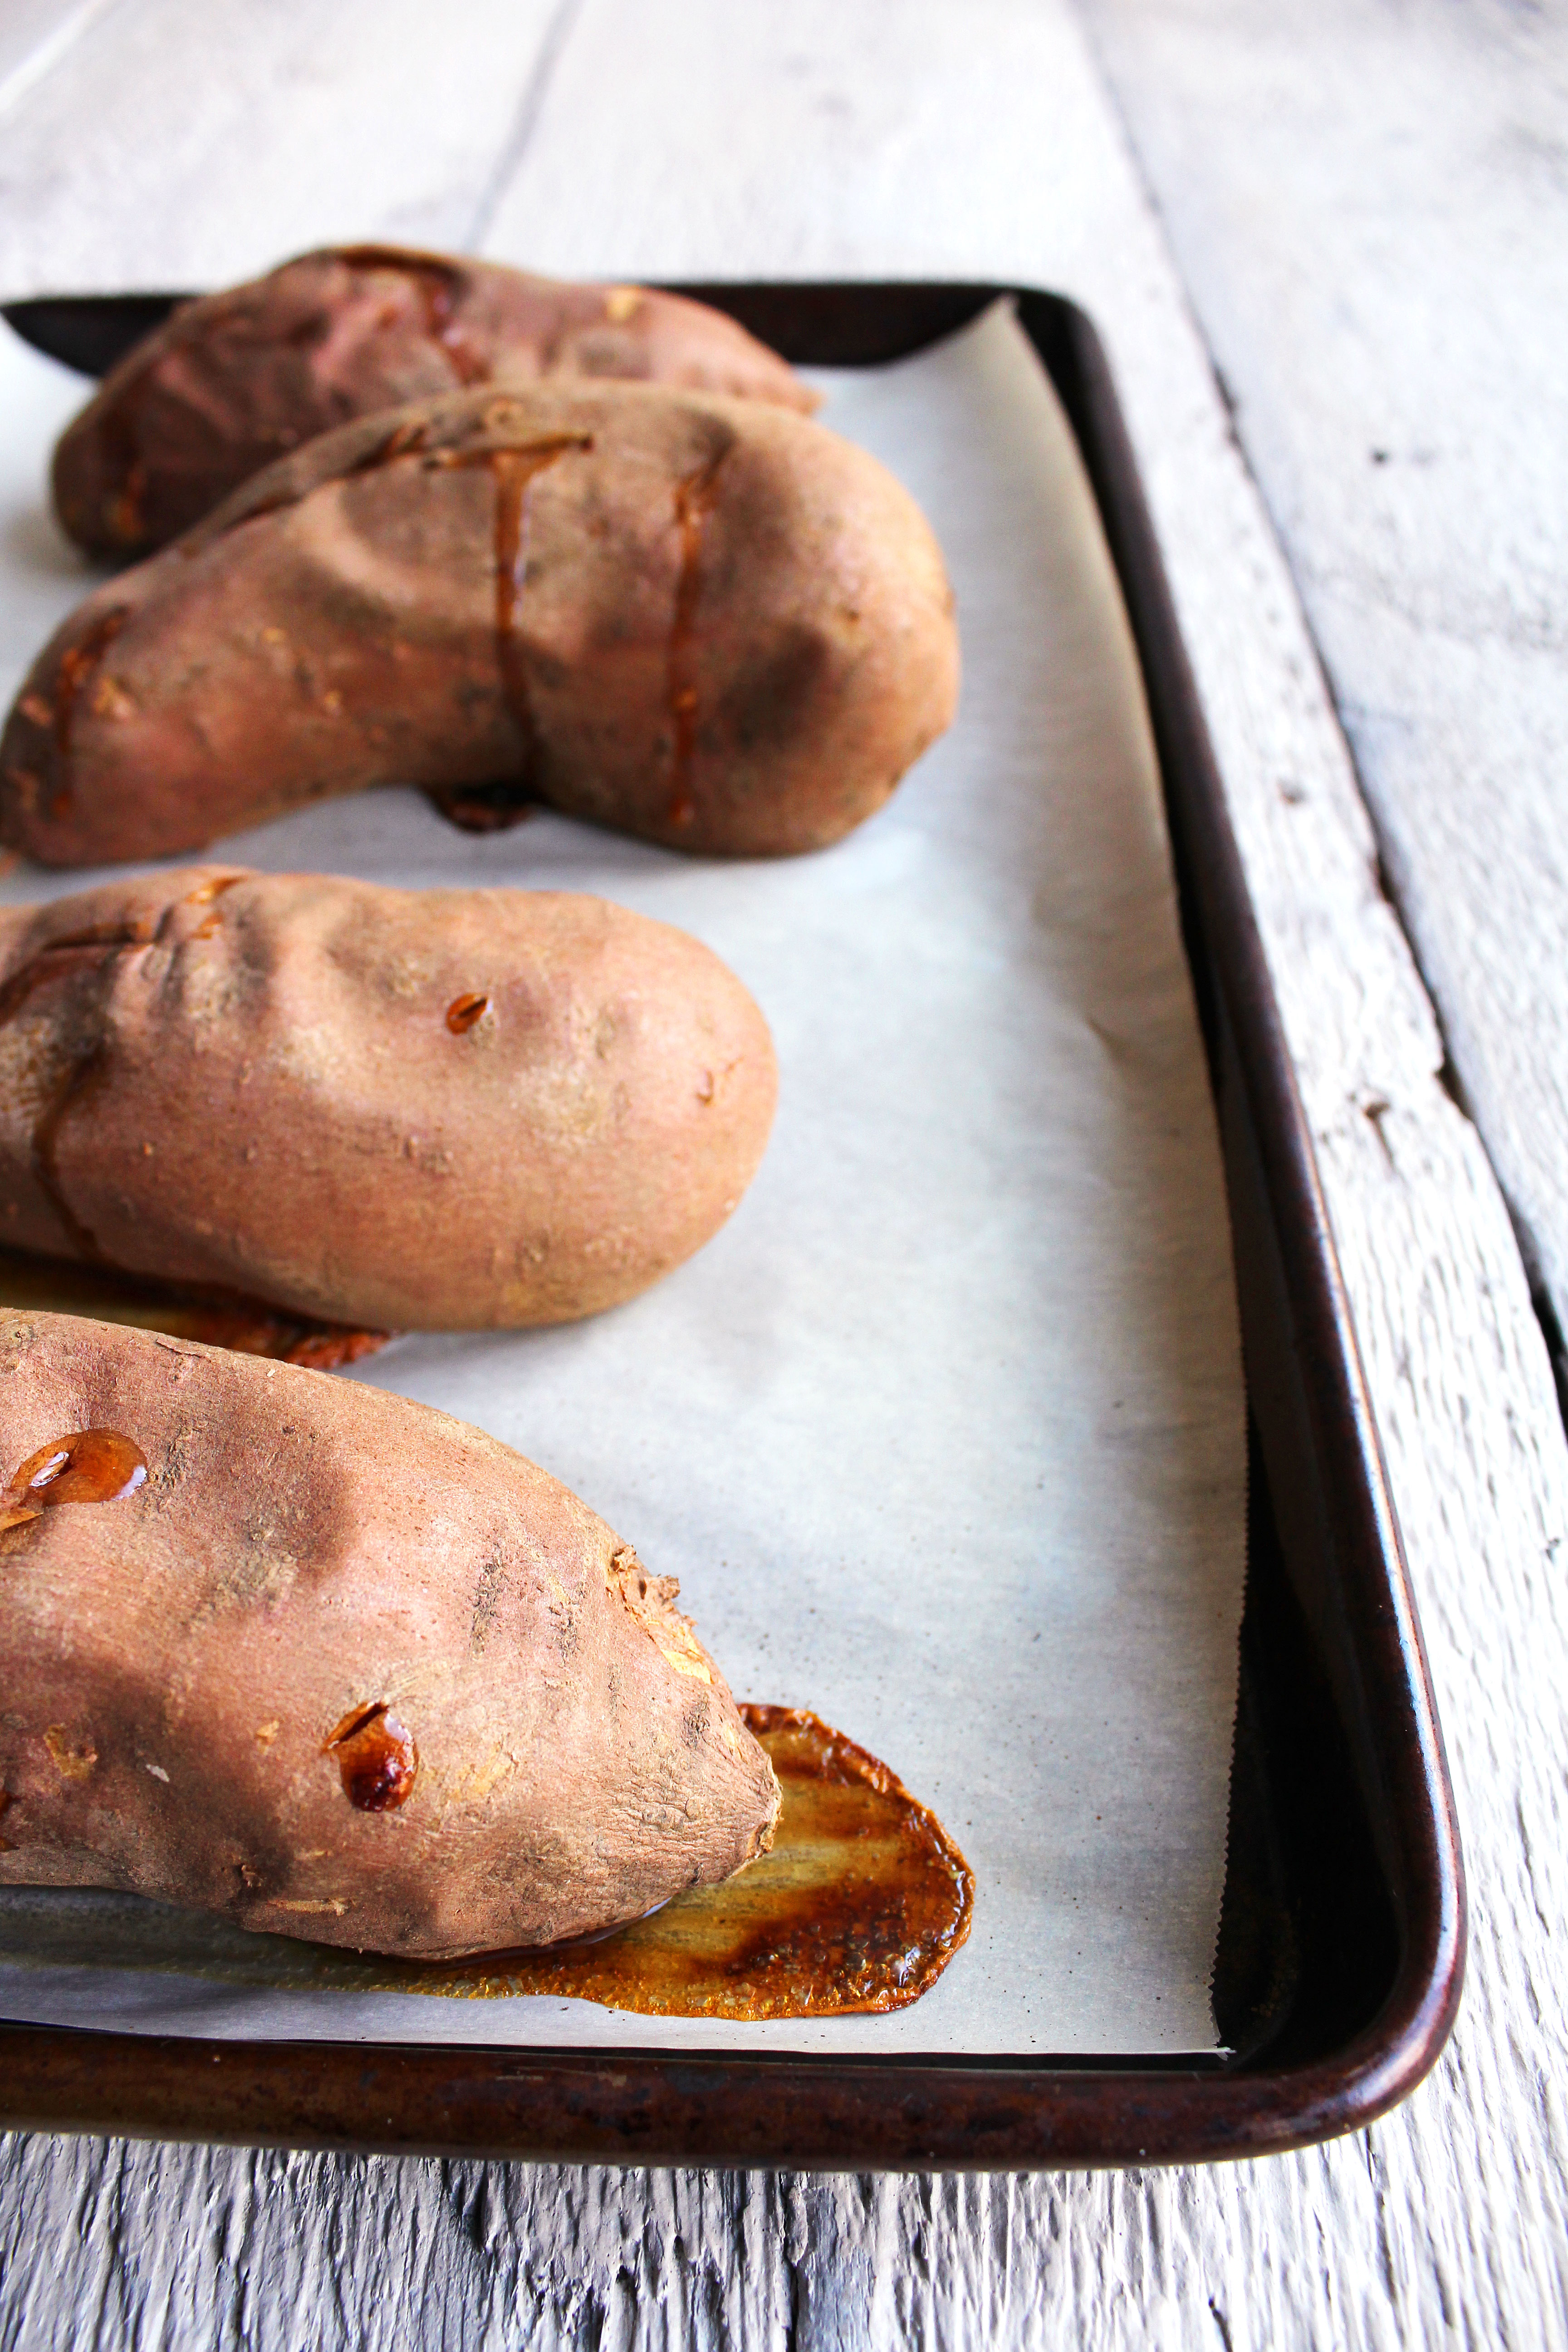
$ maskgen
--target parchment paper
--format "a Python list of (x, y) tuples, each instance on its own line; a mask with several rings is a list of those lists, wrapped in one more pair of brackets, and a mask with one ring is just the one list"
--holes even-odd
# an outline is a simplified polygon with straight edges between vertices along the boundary
[[(202, 2034), (898, 2052), (1171, 2053), (1215, 2046), (1210, 1984), (1223, 1876), (1244, 1556), (1244, 1408), (1224, 1191), (1142, 692), (1114, 578), (1069, 432), (1026, 341), (1002, 309), (942, 347), (896, 368), (823, 376), (826, 421), (879, 454), (920, 499), (942, 541), (957, 593), (966, 671), (961, 719), (876, 818), (828, 853), (774, 864), (703, 864), (542, 816), (503, 836), (464, 837), (402, 791), (324, 806), (226, 844), (222, 855), (275, 870), (317, 867), (395, 883), (582, 887), (689, 929), (742, 974), (771, 1020), (783, 1070), (779, 1120), (760, 1176), (731, 1223), (696, 1260), (637, 1302), (584, 1325), (543, 1334), (406, 1338), (353, 1374), (472, 1419), (549, 1467), (668, 1574), (740, 1695), (809, 1706), (889, 1761), (959, 1838), (978, 1881), (973, 1937), (927, 1998), (897, 2016), (746, 2026), (634, 2018), (564, 2000), (453, 1999), (351, 1990), (311, 1948), (207, 1926), (129, 1897), (21, 1889), (0, 1894), (0, 2015)], [(7, 701), (38, 643), (87, 583), (47, 521), (41, 488), (50, 440), (83, 387), (7, 339), (0, 359), (0, 688)], [(22, 870), (0, 884), (0, 898), (41, 898), (95, 880)]]

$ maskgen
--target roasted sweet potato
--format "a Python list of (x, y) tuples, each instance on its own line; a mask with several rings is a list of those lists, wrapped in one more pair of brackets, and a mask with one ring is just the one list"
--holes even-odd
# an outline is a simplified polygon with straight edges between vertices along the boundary
[(779, 1798), (772, 1769), (664, 1580), (555, 1479), (486, 1435), (430, 1409), (321, 1374), (72, 1318), (0, 1315), (5, 1489), (0, 1503), (6, 1607), (0, 1621), (0, 1883), (114, 1886), (219, 1913), (241, 1925), (389, 1953), (434, 1957), (552, 1941), (639, 1916), (685, 1886), (724, 1879), (769, 1846)]
[(566, 1321), (634, 1296), (706, 1241), (739, 1200), (766, 1142), (776, 1084), (771, 1040), (756, 1004), (720, 960), (685, 933), (587, 896), (507, 891), (406, 893), (351, 881), (202, 867), (0, 913), (0, 1242), (244, 1295), (356, 1327), (475, 1328)]
[(517, 394), (477, 390), (345, 426), (265, 471), (181, 541), (98, 591), (63, 625), (27, 677), (0, 742), (0, 832), (31, 855), (61, 866), (182, 852), (298, 803), (389, 782), (420, 784), (486, 822), (542, 800), (565, 812), (694, 852), (769, 856), (830, 843), (875, 809), (952, 715), (958, 673), (951, 594), (933, 537), (907, 492), (866, 453), (787, 410), (654, 388), (541, 387)]
[(121, 558), (149, 553), (193, 524), (252, 473), (314, 436), (353, 418), (479, 383), (511, 387), (546, 377), (649, 380), (811, 410), (816, 397), (786, 364), (728, 318), (702, 304), (637, 288), (563, 284), (491, 263), (389, 247), (363, 246), (308, 253), (247, 284), (186, 303), (123, 359), (60, 439), (52, 472), (56, 508), (64, 529), (89, 551)]

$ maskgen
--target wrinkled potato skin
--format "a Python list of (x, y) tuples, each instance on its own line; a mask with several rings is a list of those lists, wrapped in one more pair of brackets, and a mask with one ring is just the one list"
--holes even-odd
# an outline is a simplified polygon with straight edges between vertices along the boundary
[[(486, 1435), (430, 1409), (321, 1374), (72, 1318), (0, 1315), (0, 1371), (7, 1476), (36, 1450), (81, 1429), (111, 1428), (135, 1440), (149, 1465), (145, 1485), (112, 1502), (64, 1504), (0, 1535), (7, 1605), (0, 1621), (1, 1884), (105, 1885), (217, 1913), (243, 1926), (383, 1952), (431, 1958), (550, 1941), (640, 1916), (689, 1884), (721, 1881), (769, 1845), (779, 1801), (772, 1769), (689, 1627), (606, 1526), (547, 1474)], [(389, 1702), (418, 1750), (412, 1789), (396, 1811), (357, 1810), (326, 1743), (347, 1715)]]
[[(699, 1248), (734, 1206), (760, 1160), (773, 1114), (777, 1072), (765, 1022), (747, 992), (716, 956), (685, 933), (585, 895), (502, 890), (404, 892), (327, 877), (267, 877), (216, 867), (177, 871), (0, 915), (0, 1238), (17, 1246), (246, 1294), (309, 1315), (378, 1328), (509, 1327), (568, 1321), (635, 1295)], [(489, 1003), (474, 1024), (455, 1034), (447, 1009), (479, 994)]]
[(0, 833), (47, 864), (71, 865), (183, 853), (300, 803), (389, 782), (449, 789), (504, 780), (563, 812), (698, 854), (775, 856), (826, 845), (874, 811), (952, 716), (959, 669), (950, 588), (930, 527), (904, 489), (870, 457), (811, 421), (760, 404), (635, 386), (608, 392), (543, 385), (518, 394), (474, 392), (343, 427), (256, 478), (185, 540), (100, 589), (66, 622), (33, 667), (0, 741)]
[(723, 314), (688, 299), (639, 289), (566, 284), (489, 263), (396, 247), (359, 247), (314, 252), (289, 261), (259, 279), (188, 303), (119, 362), (58, 444), (52, 474), (56, 509), (65, 531), (89, 552), (121, 560), (151, 553), (197, 521), (250, 475), (318, 435), (354, 418), (479, 383), (511, 388), (543, 378), (649, 381), (772, 402), (809, 414), (816, 397), (778, 357)]

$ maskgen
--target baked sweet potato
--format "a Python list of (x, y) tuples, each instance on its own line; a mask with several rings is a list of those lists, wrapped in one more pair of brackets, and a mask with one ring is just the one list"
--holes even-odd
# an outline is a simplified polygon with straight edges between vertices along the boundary
[(362, 246), (308, 253), (247, 284), (188, 302), (124, 357), (58, 442), (52, 472), (56, 509), (65, 530), (89, 551), (121, 559), (149, 553), (189, 527), (254, 472), (317, 435), (359, 416), (479, 383), (514, 386), (545, 377), (646, 380), (764, 400), (809, 413), (816, 397), (784, 362), (727, 317), (700, 303), (637, 288), (565, 284), (490, 263), (393, 247)]
[(763, 1015), (727, 966), (688, 934), (584, 895), (503, 891), (408, 893), (342, 879), (198, 867), (0, 913), (0, 1242), (231, 1292), (359, 1328), (475, 1328), (566, 1321), (632, 1297), (700, 1247), (734, 1206), (761, 1158), (771, 1119), (777, 1076)]
[(389, 1953), (433, 1957), (553, 1941), (639, 1916), (685, 1886), (723, 1879), (769, 1847), (779, 1800), (773, 1770), (674, 1596), (590, 1510), (541, 1469), (475, 1429), (420, 1405), (316, 1373), (72, 1318), (0, 1315), (5, 1489), (0, 1507), (6, 1606), (0, 1619), (0, 1883), (114, 1886), (219, 1913), (241, 1925)]
[(535, 801), (692, 852), (771, 856), (824, 845), (872, 812), (952, 717), (958, 646), (942, 557), (914, 501), (872, 457), (814, 423), (775, 407), (657, 389), (541, 386), (517, 394), (476, 390), (348, 425), (261, 473), (181, 541), (97, 591), (61, 627), (27, 677), (0, 742), (0, 828), (6, 841), (53, 865), (179, 854), (298, 803), (387, 782), (413, 783), (502, 818)]

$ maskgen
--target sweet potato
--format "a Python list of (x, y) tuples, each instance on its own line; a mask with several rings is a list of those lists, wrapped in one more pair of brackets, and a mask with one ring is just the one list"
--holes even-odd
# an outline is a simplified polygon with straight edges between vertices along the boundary
[(386, 782), (419, 783), (451, 802), (494, 786), (502, 818), (540, 799), (573, 814), (695, 852), (769, 856), (830, 843), (875, 809), (952, 717), (958, 672), (951, 594), (933, 537), (909, 495), (873, 458), (811, 421), (761, 404), (645, 387), (540, 387), (516, 394), (476, 390), (344, 426), (258, 476), (185, 539), (89, 596), (36, 662), (0, 740), (0, 830), (10, 844), (59, 866), (183, 852), (300, 803)]
[(769, 401), (808, 413), (816, 398), (785, 363), (724, 315), (697, 302), (637, 288), (564, 284), (499, 265), (392, 247), (365, 246), (310, 252), (257, 280), (186, 303), (124, 358), (58, 442), (53, 469), (54, 501), (63, 528), (89, 551), (121, 558), (149, 553), (193, 524), (252, 473), (306, 441), (353, 418), (478, 383), (513, 386), (547, 377), (649, 380)]
[(340, 879), (198, 867), (0, 913), (0, 1242), (245, 1295), (353, 1326), (468, 1328), (567, 1321), (633, 1296), (700, 1247), (733, 1207), (762, 1157), (777, 1083), (769, 1032), (752, 998), (718, 958), (685, 933), (584, 895), (499, 891), (409, 893)]
[(552, 1941), (639, 1916), (686, 1885), (721, 1881), (769, 1847), (779, 1801), (772, 1769), (663, 1580), (561, 1484), (490, 1437), (430, 1409), (321, 1374), (68, 1317), (0, 1315), (5, 1489), (0, 1507), (6, 1606), (0, 1621), (0, 1883), (110, 1885), (219, 1913), (241, 1925), (399, 1955), (436, 1957)]

